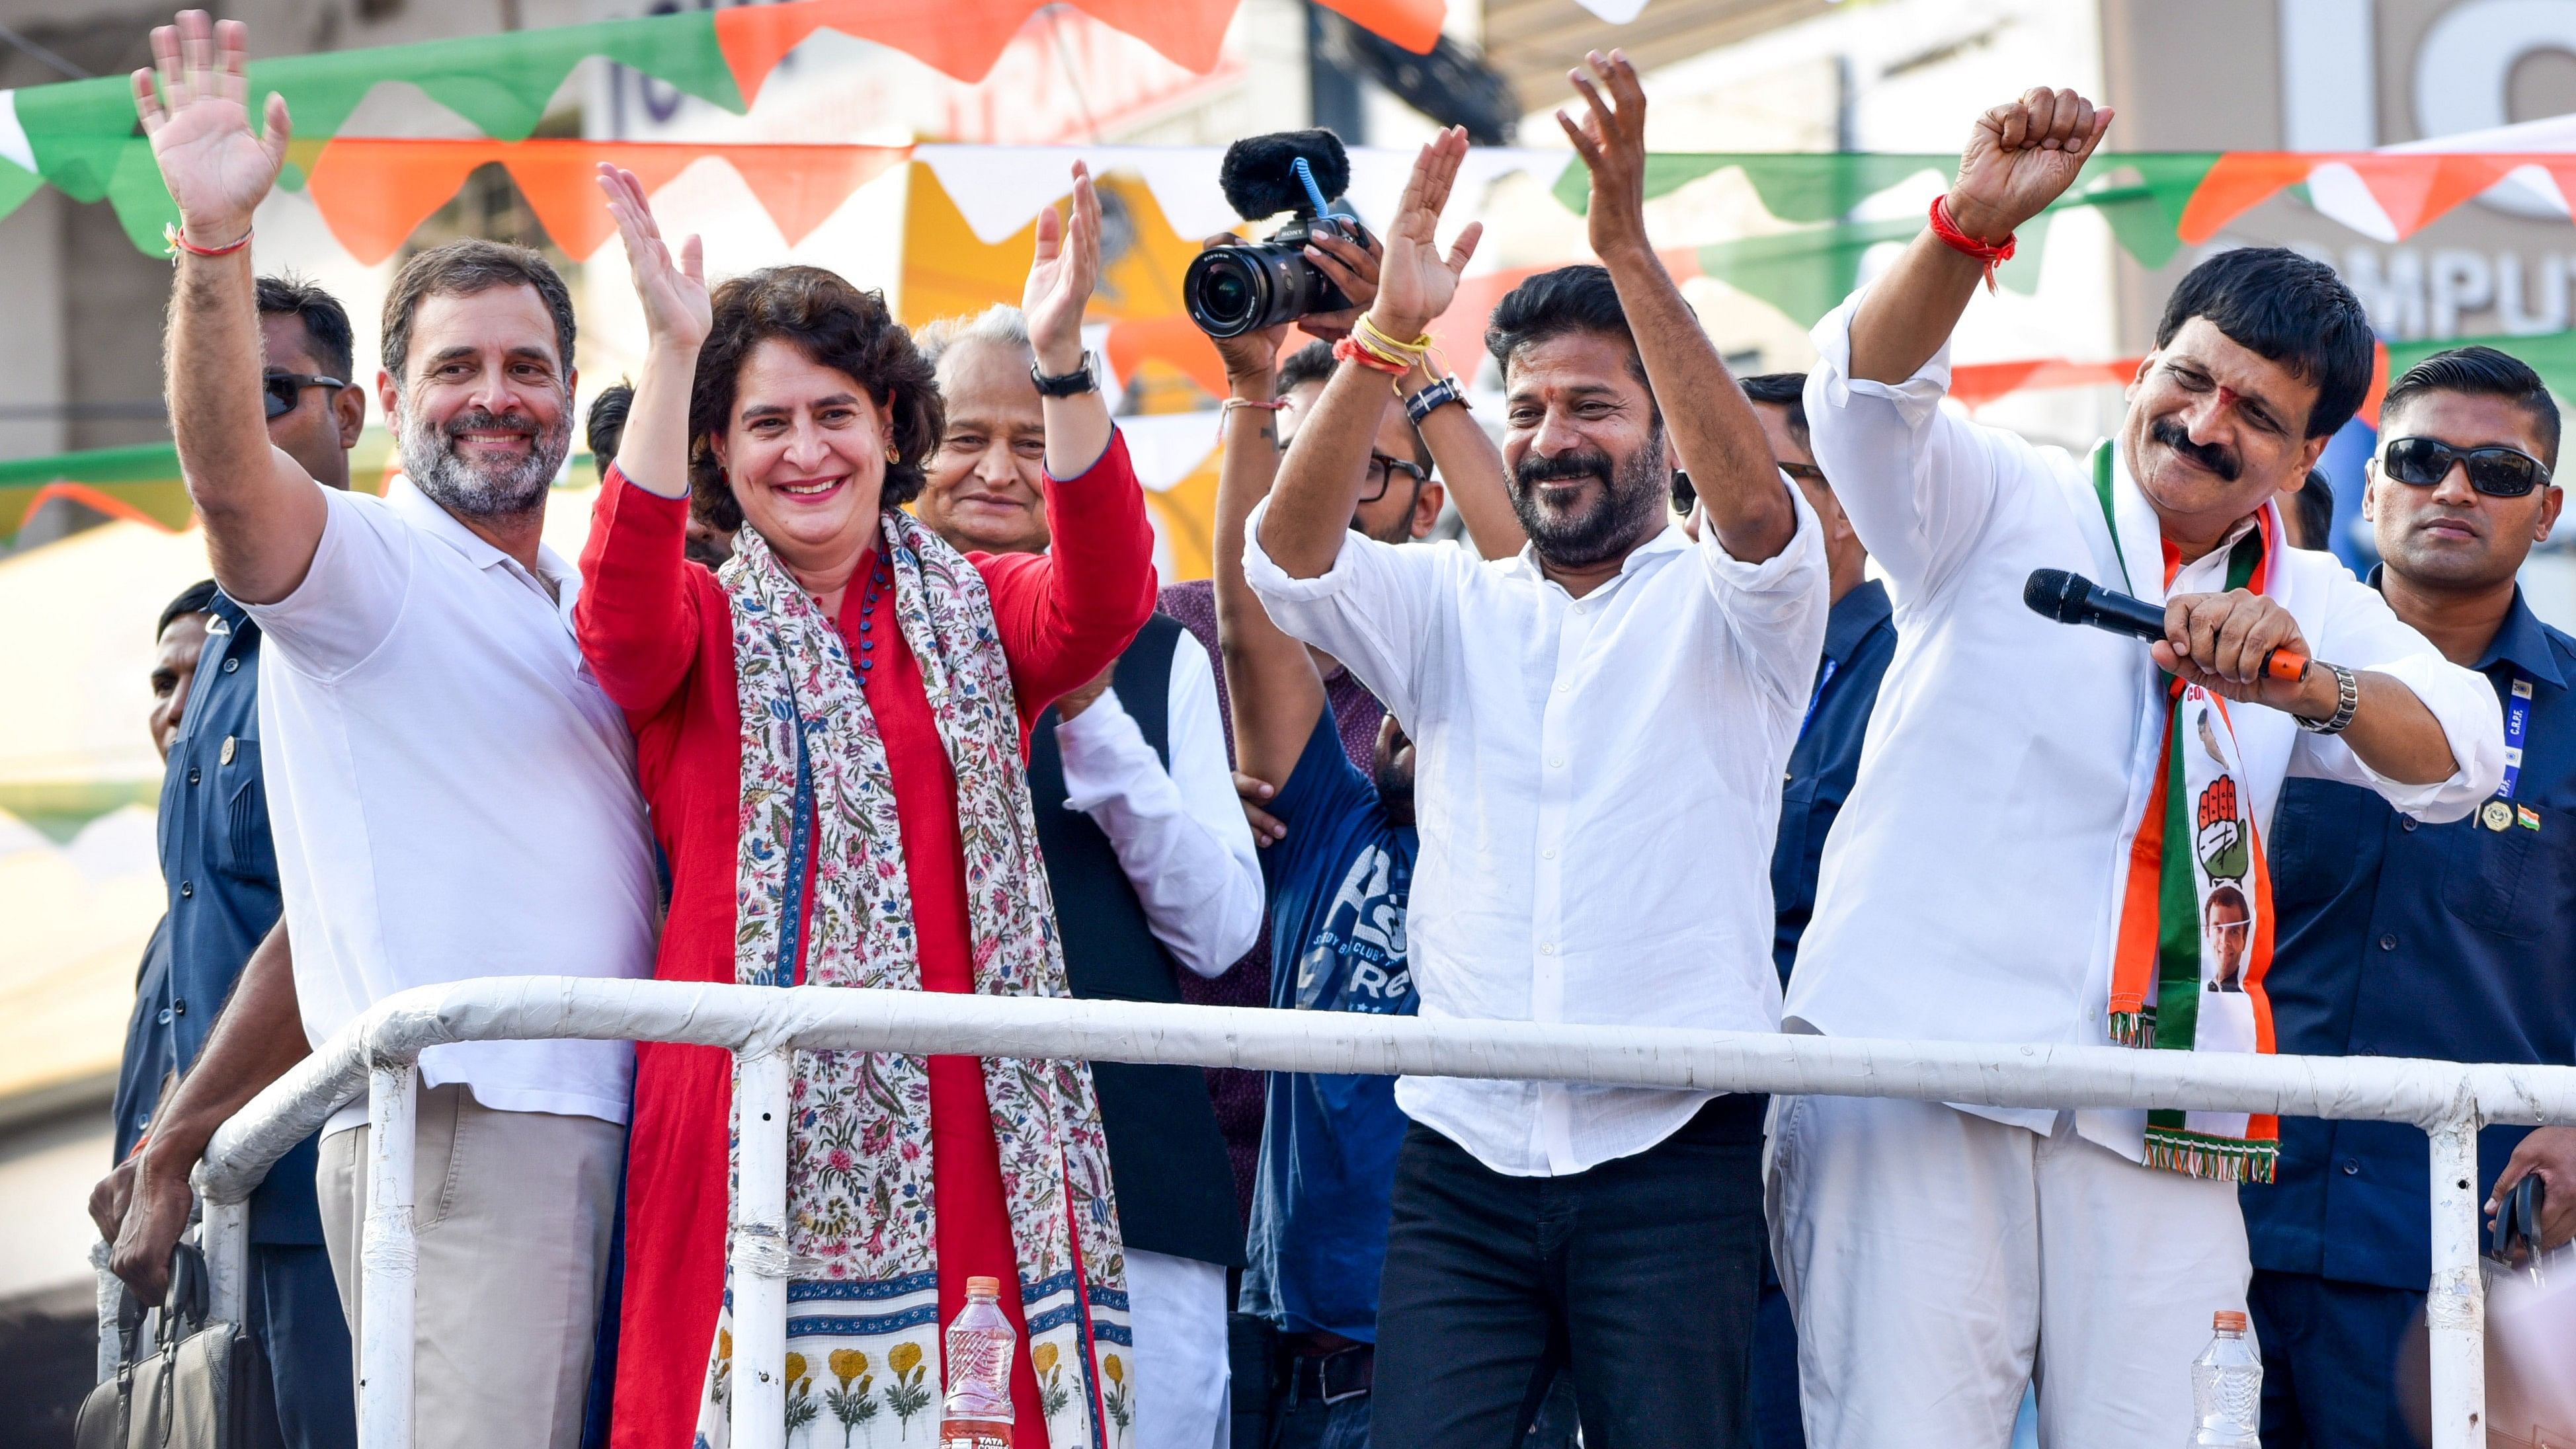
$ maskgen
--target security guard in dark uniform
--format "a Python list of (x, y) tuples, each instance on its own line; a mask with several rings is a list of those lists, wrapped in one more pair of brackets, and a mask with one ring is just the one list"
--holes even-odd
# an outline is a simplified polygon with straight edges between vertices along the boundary
[[(2493, 683), (2506, 727), (2507, 767), (2499, 792), (2465, 820), (2436, 826), (2396, 813), (2366, 789), (2311, 778), (2286, 781), (2268, 839), (2278, 943), (2266, 979), (2280, 1053), (2576, 1065), (2576, 640), (2534, 617), (2515, 580), (2526, 554), (2555, 524), (2562, 493), (2549, 479), (2559, 439), (2559, 416), (2537, 374), (2506, 353), (2478, 346), (2437, 354), (2388, 388), (2364, 504), (2385, 563), (2371, 578), (2400, 618)], [(2283, 1118), (2278, 1184), (2241, 1188), (2255, 1274), (2249, 1300), (2265, 1363), (2262, 1439), (2267, 1446), (2412, 1446), (2397, 1405), (2398, 1355), (2430, 1279), (2427, 1136), (2406, 1124)], [(2522, 1161), (2567, 1152), (2568, 1133), (2495, 1126), (2480, 1134), (2480, 1191), (2489, 1191), (2527, 1135)]]
[[(176, 739), (168, 752), (159, 812), (159, 855), (169, 902), (159, 941), (167, 955), (157, 979), (147, 970), (135, 1021), (150, 1020), (167, 1037), (130, 1039), (125, 1075), (135, 1078), (132, 1091), (120, 1087), (120, 1129), (142, 1127), (145, 1153), (165, 1069), (186, 1076), (249, 960), (280, 920), (282, 899), (265, 791), (258, 700), (262, 632), (238, 604), (216, 591), (208, 604), (207, 634)], [(326, 1253), (315, 1191), (316, 1139), (308, 1139), (278, 1161), (249, 1201), (251, 1248), (245, 1313), (270, 1373), (283, 1441), (292, 1449), (341, 1449), (356, 1443), (351, 1341)], [(345, 489), (349, 481), (347, 455), (364, 424), (364, 394), (348, 380), (354, 363), (352, 328), (340, 303), (311, 283), (262, 277), (256, 287), (264, 351), (263, 388), (270, 439), (318, 480)], [(134, 1163), (128, 1159), (94, 1198), (123, 1201)]]

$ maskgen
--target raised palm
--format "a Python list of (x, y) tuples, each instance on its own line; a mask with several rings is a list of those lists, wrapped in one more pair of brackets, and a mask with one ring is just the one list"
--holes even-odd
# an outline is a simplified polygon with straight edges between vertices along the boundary
[(251, 132), (247, 116), (246, 29), (239, 21), (210, 22), (205, 12), (190, 10), (150, 34), (155, 66), (133, 73), (136, 109), (168, 190), (194, 242), (218, 246), (234, 240), (276, 181), (291, 133), (284, 98), (272, 92), (266, 106), (262, 135)]
[(1461, 232), (1445, 258), (1438, 248), (1435, 233), (1468, 145), (1464, 128), (1454, 127), (1444, 131), (1422, 149), (1392, 221), (1387, 226), (1372, 317), (1381, 328), (1399, 331), (1398, 341), (1408, 340), (1444, 312), (1455, 295), (1459, 278), (1481, 234), (1481, 223), (1472, 223)]
[(1074, 185), (1069, 220), (1061, 220), (1051, 206), (1040, 213), (1033, 261), (1024, 289), (1023, 314), (1039, 361), (1055, 368), (1079, 357), (1083, 315), (1100, 273), (1101, 207), (1086, 165), (1078, 161), (1073, 166)]
[(662, 235), (636, 175), (605, 162), (598, 167), (599, 182), (623, 241), (633, 281), (654, 343), (693, 350), (702, 345), (712, 325), (710, 293), (704, 278), (701, 238), (692, 234), (681, 243), (676, 256)]
[(1979, 118), (1963, 152), (1958, 179), (1948, 196), (1952, 218), (1965, 230), (1983, 240), (1998, 242), (2062, 195), (2072, 185), (2113, 118), (2111, 108), (2098, 108), (2074, 91), (2037, 88), (2015, 103), (1995, 108)]

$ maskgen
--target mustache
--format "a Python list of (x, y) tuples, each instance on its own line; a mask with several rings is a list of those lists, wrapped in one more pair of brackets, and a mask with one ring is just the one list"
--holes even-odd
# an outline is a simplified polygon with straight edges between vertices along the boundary
[(2150, 423), (2150, 436), (2154, 441), (2187, 458), (2228, 482), (2236, 481), (2241, 471), (2241, 463), (2232, 450), (2217, 444), (2200, 444), (2193, 442), (2180, 424), (2169, 418), (2159, 418)]
[(1584, 448), (1551, 457), (1531, 453), (1514, 470), (1514, 479), (1525, 490), (1545, 482), (1597, 477), (1607, 486), (1612, 476), (1612, 463), (1606, 454), (1596, 449)]
[(463, 412), (450, 417), (440, 430), (447, 438), (454, 439), (468, 432), (489, 431), (516, 431), (539, 437), (544, 430), (532, 416), (522, 413), (496, 413), (477, 409)]

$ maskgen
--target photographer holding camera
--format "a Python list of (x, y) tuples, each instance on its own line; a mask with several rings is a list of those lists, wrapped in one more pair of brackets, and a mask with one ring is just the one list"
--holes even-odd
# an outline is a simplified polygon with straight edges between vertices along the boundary
[[(1274, 494), (1247, 519), (1244, 576), (1281, 629), (1340, 658), (1385, 701), (1418, 750), (1415, 797), (1425, 828), (1409, 885), (1408, 966), (1423, 1016), (1774, 1030), (1779, 1016), (1767, 876), (1783, 770), (1813, 683), (1828, 611), (1828, 570), (1817, 519), (1776, 467), (1760, 423), (1647, 240), (1643, 214), (1644, 98), (1632, 66), (1614, 54), (1573, 77), (1591, 114), (1564, 124), (1591, 175), (1590, 243), (1604, 264), (1537, 275), (1496, 306), (1486, 344), (1505, 370), (1508, 491), (1532, 543), (1516, 560), (1479, 565), (1457, 550), (1390, 548), (1348, 530), (1354, 478), (1388, 385), (1428, 348), (1424, 327), (1450, 303), (1479, 233), (1471, 224), (1444, 258), (1433, 236), (1467, 143), (1454, 129), (1425, 148), (1387, 238), (1379, 289), (1283, 464)], [(1372, 1437), (1408, 1449), (1499, 1444), (1519, 1435), (1561, 1365), (1570, 1370), (1588, 1442), (1674, 1446), (1732, 1443), (1743, 1429), (1761, 1246), (1761, 1097), (1539, 1083), (1404, 1078), (1395, 1097), (1411, 1121), (1396, 1161), (1379, 1311)], [(1696, 480), (1706, 516), (1698, 544), (1671, 523), (1664, 504), (1677, 464)]]

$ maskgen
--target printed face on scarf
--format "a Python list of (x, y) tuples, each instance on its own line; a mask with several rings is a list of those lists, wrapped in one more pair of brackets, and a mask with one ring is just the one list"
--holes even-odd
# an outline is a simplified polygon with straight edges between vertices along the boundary
[(874, 542), (886, 465), (888, 417), (862, 384), (845, 372), (816, 362), (794, 343), (774, 336), (757, 343), (745, 357), (737, 376), (734, 409), (724, 434), (713, 440), (713, 452), (746, 519), (790, 569), (821, 572), (846, 563)]
[(2145, 357), (2128, 390), (2129, 409), (2120, 444), (2135, 478), (2173, 537), (2216, 539), (2274, 494), (2299, 487), (2329, 439), (2307, 437), (2307, 423), (2319, 390), (2313, 380), (2234, 341), (2206, 318), (2195, 316), (2178, 328), (2170, 343)]
[(1540, 556), (1552, 564), (1577, 568), (1620, 556), (1666, 525), (1672, 466), (1661, 420), (1634, 348), (1624, 336), (1572, 330), (1525, 344), (1508, 357), (1503, 452), (1514, 510)]
[(2242, 991), (2242, 970), (2251, 944), (2252, 920), (2250, 907), (2241, 891), (2231, 886), (2212, 890), (2205, 909), (2205, 948), (2215, 952), (2211, 990)]
[(383, 405), (396, 430), (403, 471), (421, 491), (459, 518), (515, 517), (540, 507), (570, 448), (574, 375), (559, 359), (554, 321), (533, 286), (495, 286), (472, 294), (434, 294), (421, 298), (414, 313), (407, 360), (409, 376), (397, 383), (380, 373)]
[(940, 447), (929, 464), (915, 513), (923, 522), (957, 548), (993, 552), (1039, 552), (1047, 546), (1050, 534), (1044, 511), (1043, 477), (1045, 448), (1043, 402), (1030, 376), (1031, 349), (969, 339), (952, 346), (940, 359), (936, 377), (945, 406), (945, 430)]
[(2389, 440), (2423, 436), (2459, 449), (2507, 446), (2547, 465), (2555, 452), (2544, 443), (2538, 422), (2520, 403), (2509, 398), (2430, 390), (2406, 400), (2381, 418), (2381, 448), (2368, 465), (2362, 512), (2373, 525), (2377, 547), (2389, 570), (2418, 585), (2461, 590), (2484, 589), (2515, 577), (2534, 543), (2548, 539), (2563, 503), (2562, 489), (2553, 483), (2516, 498), (2478, 493), (2469, 483), (2466, 462), (2455, 463), (2438, 485), (2417, 487), (2384, 477), (2383, 452)]

